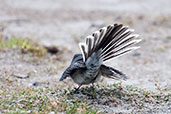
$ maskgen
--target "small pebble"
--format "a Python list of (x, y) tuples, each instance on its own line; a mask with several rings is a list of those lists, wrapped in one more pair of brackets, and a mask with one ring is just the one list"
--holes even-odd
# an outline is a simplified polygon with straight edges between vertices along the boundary
[(37, 86), (38, 84), (38, 82), (36, 82), (32, 83), (33, 86)]
[(29, 78), (29, 75), (27, 74), (13, 74), (13, 76), (18, 78), (23, 79)]

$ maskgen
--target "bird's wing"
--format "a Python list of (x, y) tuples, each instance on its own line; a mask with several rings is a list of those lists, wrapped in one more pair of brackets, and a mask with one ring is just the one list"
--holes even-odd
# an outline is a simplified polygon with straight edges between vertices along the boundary
[(64, 72), (61, 77), (60, 80), (61, 81), (67, 78), (67, 77), (71, 77), (70, 76), (75, 70), (80, 69), (86, 68), (84, 63), (82, 62), (84, 61), (76, 61), (78, 62), (73, 62)]
[(87, 36), (86, 39), (85, 43), (79, 43), (80, 49), (83, 57), (83, 61), (86, 62), (87, 59), (95, 52), (100, 52), (100, 54), (98, 54), (99, 59), (102, 59), (104, 62), (108, 60), (122, 55), (138, 48), (140, 47), (134, 45), (142, 40), (137, 38), (140, 35), (136, 34), (133, 34), (134, 29), (130, 29), (126, 26), (121, 25), (123, 24), (113, 24), (115, 25), (110, 25), (106, 27), (101, 28), (100, 30), (96, 31), (91, 35)]
[(100, 70), (100, 71), (102, 75), (103, 76), (114, 79), (125, 79), (123, 80), (127, 79), (127, 76), (118, 70), (114, 69), (114, 68), (103, 65), (101, 65)]

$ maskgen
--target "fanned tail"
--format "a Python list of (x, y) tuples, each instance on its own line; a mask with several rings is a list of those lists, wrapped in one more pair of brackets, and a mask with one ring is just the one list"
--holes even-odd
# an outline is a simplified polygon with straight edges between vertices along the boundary
[(102, 62), (104, 62), (113, 58), (120, 56), (138, 48), (140, 47), (134, 45), (141, 41), (141, 39), (136, 38), (140, 35), (136, 34), (133, 34), (134, 30), (132, 29), (130, 29), (126, 26), (121, 25), (123, 24), (113, 24), (115, 25), (110, 25), (106, 27), (104, 27), (98, 31), (94, 32), (93, 34), (86, 37), (86, 42), (84, 43), (80, 43), (79, 45), (83, 56), (83, 60), (85, 63), (87, 59), (95, 52), (99, 52), (100, 49), (100, 54), (98, 54), (98, 57), (104, 61)]

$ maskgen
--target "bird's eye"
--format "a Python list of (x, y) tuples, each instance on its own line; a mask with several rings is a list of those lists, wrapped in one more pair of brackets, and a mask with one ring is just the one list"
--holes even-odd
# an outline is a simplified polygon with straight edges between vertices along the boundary
[(102, 29), (98, 30), (101, 32), (102, 32)]

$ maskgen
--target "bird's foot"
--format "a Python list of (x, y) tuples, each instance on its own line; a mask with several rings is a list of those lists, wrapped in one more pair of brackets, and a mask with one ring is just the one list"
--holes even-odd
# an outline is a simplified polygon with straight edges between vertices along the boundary
[(75, 89), (74, 92), (76, 94), (80, 93), (79, 92), (79, 88), (73, 88)]
[(74, 93), (77, 93), (78, 95), (79, 91), (79, 90), (82, 85), (80, 85), (77, 89), (76, 87)]
[(95, 88), (93, 83), (91, 87), (90, 86), (91, 90), (93, 90), (94, 92)]

